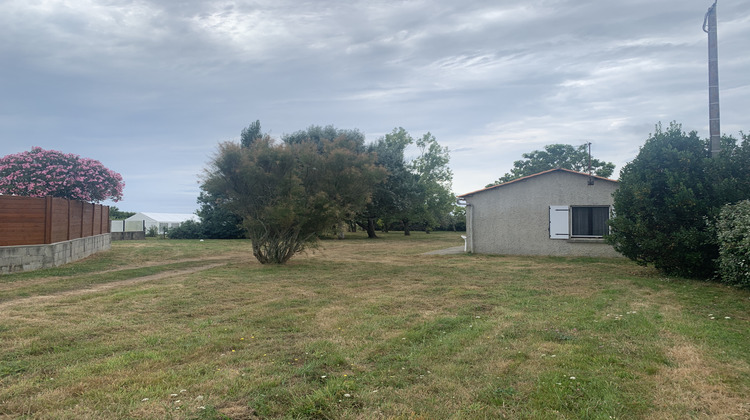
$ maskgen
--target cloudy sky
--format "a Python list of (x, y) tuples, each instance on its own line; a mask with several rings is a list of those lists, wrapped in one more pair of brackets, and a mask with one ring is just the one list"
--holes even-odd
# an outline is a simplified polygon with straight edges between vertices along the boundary
[[(242, 129), (255, 119), (275, 138), (316, 124), (360, 129), (371, 142), (400, 125), (417, 138), (429, 130), (450, 151), (455, 193), (474, 191), (509, 171), (522, 154), (552, 143), (592, 144), (594, 156), (617, 164), (616, 173), (635, 156), (657, 122), (676, 121), (708, 138), (707, 37), (700, 27), (711, 0), (522, 0), (364, 0), (1, 0), (0, 5), (0, 156), (40, 146), (95, 159), (123, 175), (126, 183), (124, 200), (116, 204), (121, 210), (194, 213), (200, 174), (221, 141), (237, 140)], [(750, 132), (750, 0), (723, 0), (718, 6), (722, 133)]]

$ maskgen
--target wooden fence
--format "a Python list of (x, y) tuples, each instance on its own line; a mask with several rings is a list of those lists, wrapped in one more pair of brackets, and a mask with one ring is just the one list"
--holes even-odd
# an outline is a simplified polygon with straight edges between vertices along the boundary
[(50, 244), (85, 237), (98, 235), (110, 232), (109, 223), (109, 207), (102, 205), (51, 197), (40, 198), (9, 196), (0, 196), (0, 246)]

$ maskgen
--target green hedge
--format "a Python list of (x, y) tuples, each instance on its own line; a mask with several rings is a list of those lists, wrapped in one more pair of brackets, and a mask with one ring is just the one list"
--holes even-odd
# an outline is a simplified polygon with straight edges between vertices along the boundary
[(750, 287), (750, 200), (745, 200), (736, 204), (724, 206), (717, 221), (717, 233), (719, 245), (719, 272), (722, 282), (745, 287)]

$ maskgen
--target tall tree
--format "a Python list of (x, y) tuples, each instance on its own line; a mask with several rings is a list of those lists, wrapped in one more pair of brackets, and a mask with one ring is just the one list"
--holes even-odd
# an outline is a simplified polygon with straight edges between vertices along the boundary
[(584, 144), (577, 147), (565, 144), (553, 144), (544, 146), (544, 150), (536, 150), (522, 155), (523, 159), (515, 161), (510, 173), (505, 174), (493, 183), (486, 186), (488, 187), (513, 180), (522, 177), (552, 169), (562, 168), (582, 172), (588, 172), (589, 164), (595, 175), (607, 178), (612, 175), (615, 165), (610, 162), (606, 162), (593, 158), (589, 159), (588, 145)]
[(433, 135), (429, 132), (415, 142), (421, 153), (412, 163), (413, 172), (417, 174), (421, 195), (421, 206), (415, 206), (417, 218), (421, 220), (427, 232), (439, 225), (440, 219), (450, 212), (455, 201), (455, 197), (451, 191), (453, 174), (448, 165), (450, 160), (448, 148), (440, 146)]
[(380, 219), (387, 224), (398, 219), (416, 200), (412, 190), (416, 182), (415, 175), (411, 173), (405, 160), (405, 149), (415, 141), (404, 128), (398, 127), (369, 146), (369, 151), (376, 155), (376, 164), (387, 171), (387, 177), (384, 182), (374, 186), (373, 198), (359, 218), (359, 225), (366, 229), (369, 238), (376, 238), (375, 221)]
[[(385, 225), (398, 221), (402, 223), (405, 235), (409, 235), (411, 223), (422, 223), (428, 231), (436, 225), (444, 213), (450, 212), (450, 206), (454, 199), (450, 189), (453, 174), (448, 167), (449, 159), (448, 149), (440, 146), (433, 135), (428, 132), (416, 141), (403, 127), (397, 127), (369, 147), (377, 156), (376, 163), (388, 171), (388, 177), (384, 183), (376, 186), (372, 201), (358, 219), (358, 223), (367, 229), (369, 238), (375, 238), (375, 220), (380, 220)], [(415, 143), (420, 152), (419, 156), (408, 162), (406, 158), (405, 149)]]

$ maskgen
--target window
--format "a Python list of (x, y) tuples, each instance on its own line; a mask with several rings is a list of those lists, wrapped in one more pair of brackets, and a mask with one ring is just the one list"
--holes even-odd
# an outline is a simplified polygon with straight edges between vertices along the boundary
[(608, 231), (607, 221), (609, 218), (610, 211), (608, 206), (582, 207), (571, 207), (571, 229), (573, 237), (603, 237)]
[(607, 223), (610, 213), (610, 206), (550, 206), (549, 211), (549, 229), (550, 239), (588, 238), (600, 238), (607, 234), (609, 229)]

